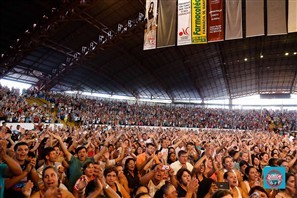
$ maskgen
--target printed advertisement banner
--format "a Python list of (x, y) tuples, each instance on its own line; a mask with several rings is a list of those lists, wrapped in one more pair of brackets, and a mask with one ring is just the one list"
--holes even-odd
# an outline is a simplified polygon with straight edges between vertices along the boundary
[(157, 23), (158, 0), (146, 0), (146, 6), (145, 21), (144, 40), (144, 45), (143, 49), (146, 50), (151, 49), (155, 49), (156, 47), (157, 24), (158, 22)]
[(289, 0), (288, 5), (288, 31), (289, 33), (296, 32), (297, 32), (297, 1), (295, 0)]
[(224, 40), (224, 23), (223, 0), (209, 0), (208, 3), (207, 7), (208, 11), (208, 15), (207, 19), (208, 23), (207, 24), (208, 42), (220, 41)]
[(225, 37), (226, 40), (237, 39), (241, 38), (243, 37), (242, 28), (242, 0), (226, 0), (226, 5), (225, 10), (226, 18)]
[(192, 0), (192, 44), (196, 44), (207, 43), (207, 18), (206, 20), (207, 14), (207, 5), (206, 0)]
[(246, 0), (246, 37), (260, 36), (265, 34), (264, 29), (264, 0)]
[(178, 5), (177, 9), (178, 15), (178, 20), (177, 39), (177, 44), (178, 46), (182, 45), (186, 45), (191, 44), (191, 0), (178, 0)]
[(286, 16), (286, 0), (271, 0), (267, 1), (267, 35), (274, 35), (285, 34), (287, 33)]
[(158, 19), (157, 40), (157, 47), (159, 48), (164, 47), (175, 46), (176, 44), (176, 0), (159, 0), (159, 10)]

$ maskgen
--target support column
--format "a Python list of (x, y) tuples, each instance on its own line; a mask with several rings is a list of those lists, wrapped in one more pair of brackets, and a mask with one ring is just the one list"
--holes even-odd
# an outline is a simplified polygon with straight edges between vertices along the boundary
[(203, 97), (202, 99), (202, 103), (201, 101), (202, 108), (205, 108), (205, 103)]
[(229, 98), (229, 110), (233, 110), (232, 109), (233, 104), (232, 106), (232, 100), (233, 99)]

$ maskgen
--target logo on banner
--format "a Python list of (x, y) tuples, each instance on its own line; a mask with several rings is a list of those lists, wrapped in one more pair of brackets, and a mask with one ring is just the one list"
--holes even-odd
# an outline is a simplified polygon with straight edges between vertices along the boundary
[(185, 28), (182, 28), (182, 31), (179, 32), (179, 36), (188, 35), (190, 34), (188, 33), (189, 27)]
[(151, 45), (155, 45), (156, 43), (156, 41), (155, 43), (156, 39), (152, 37), (150, 37), (149, 40), (149, 44)]

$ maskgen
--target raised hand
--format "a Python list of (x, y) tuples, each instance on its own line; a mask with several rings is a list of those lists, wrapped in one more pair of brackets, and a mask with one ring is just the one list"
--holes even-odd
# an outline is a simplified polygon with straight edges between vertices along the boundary
[(213, 149), (212, 151), (211, 146), (207, 146), (209, 147), (206, 147), (205, 154), (208, 158), (212, 156), (213, 152)]
[(36, 165), (36, 158), (32, 158), (29, 164), (32, 166), (33, 169)]
[(148, 136), (153, 139), (155, 137), (155, 133), (150, 133)]
[(78, 191), (82, 191), (87, 185), (87, 179), (85, 175), (81, 176), (81, 177), (76, 185), (77, 186), (75, 186)]
[(192, 180), (188, 183), (187, 188), (188, 192), (194, 193), (198, 190), (199, 184), (198, 180), (196, 178), (192, 178), (194, 179), (190, 179)]
[(105, 142), (109, 143), (115, 136), (113, 133), (112, 135), (111, 135), (108, 137), (107, 137)]
[(24, 171), (27, 173), (30, 173), (33, 167), (30, 162), (29, 165), (28, 163)]
[(30, 180), (28, 180), (28, 181), (22, 189), (22, 192), (25, 197), (30, 197), (32, 190), (32, 189), (34, 185), (32, 181)]
[(11, 134), (10, 133), (6, 133), (5, 135), (5, 139), (10, 139), (11, 138)]
[(103, 154), (104, 158), (108, 160), (110, 157), (110, 153), (108, 151)]
[(97, 190), (101, 192), (102, 190), (103, 192), (103, 185), (100, 179), (98, 178), (96, 179), (97, 185)]
[(49, 135), (58, 140), (62, 140), (60, 136), (56, 134), (54, 134), (50, 132), (48, 132)]
[(169, 169), (168, 172), (169, 176), (174, 176), (174, 171), (169, 165)]
[(188, 139), (189, 135), (185, 134), (182, 136), (183, 141), (184, 140)]
[(102, 179), (104, 179), (103, 171), (99, 164), (94, 164), (94, 175), (98, 177), (102, 183)]

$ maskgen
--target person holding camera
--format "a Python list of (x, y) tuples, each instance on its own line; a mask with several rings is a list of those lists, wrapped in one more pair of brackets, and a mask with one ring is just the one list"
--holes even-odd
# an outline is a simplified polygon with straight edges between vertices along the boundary
[(170, 179), (169, 182), (175, 186), (177, 186), (177, 181), (173, 171), (169, 166), (161, 164), (155, 164), (152, 168), (152, 170), (140, 178), (140, 183), (148, 187), (150, 196), (153, 197), (157, 190), (159, 190), (166, 182), (165, 178), (164, 180), (165, 171), (168, 171)]

